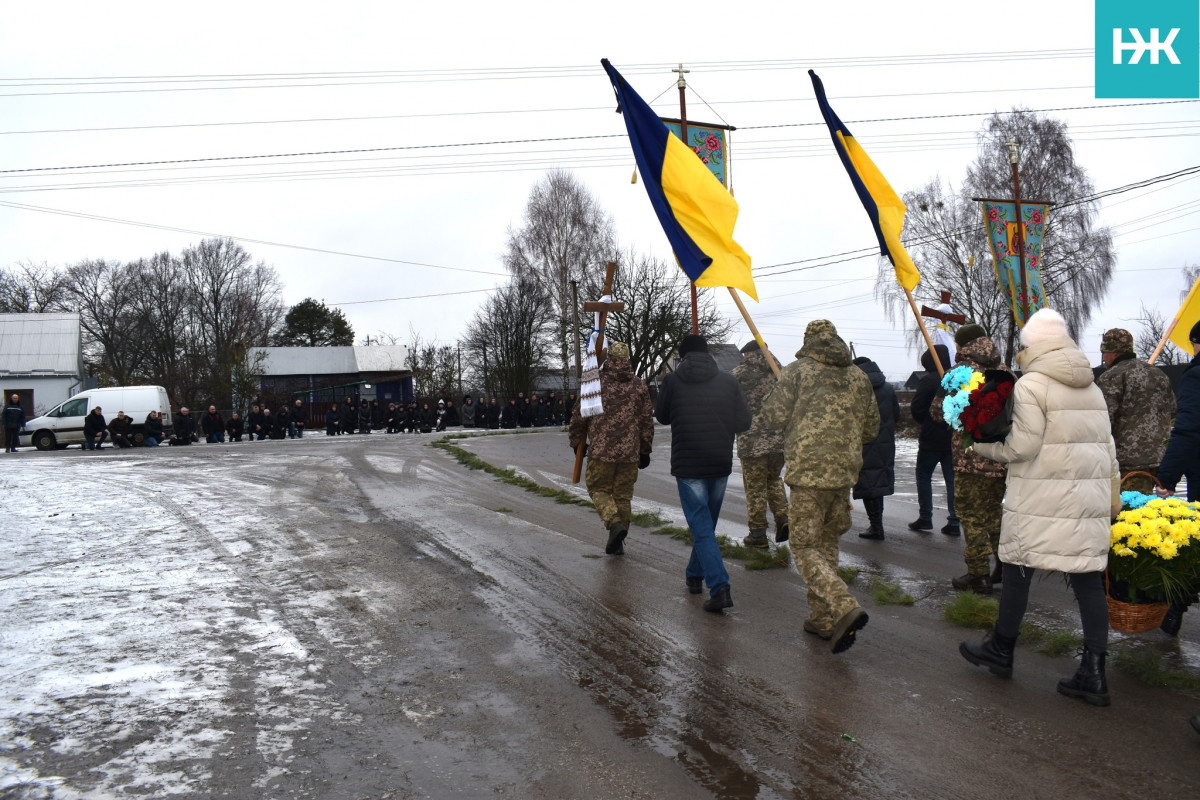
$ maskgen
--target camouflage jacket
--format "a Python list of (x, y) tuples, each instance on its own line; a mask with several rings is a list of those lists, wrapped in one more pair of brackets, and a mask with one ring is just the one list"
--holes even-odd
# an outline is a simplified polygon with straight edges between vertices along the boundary
[[(963, 431), (952, 431), (952, 453), (955, 472), (995, 478), (1005, 477), (1007, 470), (1002, 464), (965, 449), (963, 441)], [(981, 337), (960, 348), (956, 355), (956, 365), (964, 364), (979, 372), (987, 370), (1000, 370), (1010, 372), (1002, 363), (998, 349), (989, 337)], [(945, 390), (939, 390), (935, 396), (930, 408), (930, 416), (941, 424), (946, 424), (942, 406), (945, 395)]]
[(776, 384), (776, 378), (761, 350), (754, 350), (733, 370), (733, 374), (740, 384), (753, 418), (750, 430), (737, 435), (737, 454), (739, 458), (754, 458), (783, 453), (783, 435), (781, 431), (770, 429), (764, 426), (760, 415), (763, 401)]
[(1162, 457), (1176, 411), (1176, 401), (1168, 379), (1161, 370), (1130, 355), (1119, 360), (1100, 375), (1096, 382), (1102, 391), (1106, 402), (1119, 464), (1123, 474), (1130, 471), (1157, 467)]
[(606, 360), (600, 373), (603, 414), (586, 418), (580, 415), (580, 402), (576, 401), (569, 426), (569, 440), (573, 450), (584, 437), (588, 442), (588, 459), (609, 463), (634, 463), (639, 461), (639, 455), (651, 453), (654, 429), (653, 410), (645, 382), (634, 375), (629, 359), (611, 357)]
[(761, 425), (783, 432), (785, 439), (786, 482), (792, 487), (818, 489), (849, 489), (857, 480), (862, 464), (862, 447), (878, 436), (880, 417), (871, 383), (862, 370), (853, 365), (848, 347), (829, 325), (812, 335), (806, 335), (804, 345), (797, 354), (797, 360), (783, 368), (780, 381), (764, 401), (761, 410)]

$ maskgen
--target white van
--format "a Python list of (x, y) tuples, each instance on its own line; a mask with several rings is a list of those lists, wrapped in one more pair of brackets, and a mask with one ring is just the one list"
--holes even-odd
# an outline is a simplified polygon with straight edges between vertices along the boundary
[(145, 441), (144, 423), (150, 411), (157, 411), (163, 416), (164, 436), (168, 436), (173, 425), (167, 391), (161, 386), (149, 385), (92, 389), (76, 394), (44, 415), (28, 421), (20, 436), (41, 451), (65, 448), (69, 444), (82, 444), (85, 417), (93, 409), (99, 406), (106, 421), (111, 421), (121, 410), (132, 419), (132, 441), (139, 446)]

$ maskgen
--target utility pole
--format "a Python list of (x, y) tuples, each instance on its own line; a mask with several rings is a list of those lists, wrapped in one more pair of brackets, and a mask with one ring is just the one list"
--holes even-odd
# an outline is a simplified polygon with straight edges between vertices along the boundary
[(461, 353), (461, 346), (460, 342), (456, 342), (457, 360), (458, 384), (458, 395), (460, 398), (463, 394), (462, 372)]
[[(671, 71), (678, 73), (677, 87), (679, 92), (680, 112), (680, 136), (684, 145), (688, 147), (688, 132), (686, 112), (686, 81), (684, 77), (690, 70), (685, 70), (680, 62), (677, 68)], [(692, 334), (698, 334), (698, 300), (697, 289), (694, 282), (689, 281), (690, 285), (691, 308), (692, 312)]]

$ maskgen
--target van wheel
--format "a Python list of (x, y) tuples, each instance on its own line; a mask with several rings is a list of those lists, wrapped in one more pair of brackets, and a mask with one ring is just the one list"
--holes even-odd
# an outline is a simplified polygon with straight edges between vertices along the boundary
[(37, 450), (42, 451), (49, 451), (55, 449), (55, 437), (48, 431), (39, 431), (33, 438), (33, 443)]
[(137, 432), (132, 435), (131, 439), (132, 443), (136, 446), (144, 446), (146, 437), (143, 432)]

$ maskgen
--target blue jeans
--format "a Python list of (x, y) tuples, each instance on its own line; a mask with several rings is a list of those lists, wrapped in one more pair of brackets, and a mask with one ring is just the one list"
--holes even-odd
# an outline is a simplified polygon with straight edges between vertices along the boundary
[(155, 438), (151, 436), (147, 436), (144, 440), (144, 446), (149, 447), (156, 447), (159, 445), (159, 441)]
[(954, 498), (954, 477), (952, 450), (939, 451), (919, 448), (916, 463), (916, 479), (920, 519), (932, 521), (933, 511), (932, 488), (932, 479), (935, 468), (940, 464), (946, 488), (948, 515), (947, 524), (958, 525), (959, 521), (955, 511)]
[(715, 532), (726, 487), (728, 475), (717, 478), (676, 478), (682, 509), (691, 532), (693, 542), (690, 559), (686, 569), (686, 577), (703, 577), (712, 596), (729, 585), (729, 576), (724, 566)]
[(291, 421), (289, 424), (289, 438), (302, 438), (304, 429), (303, 425), (299, 424), (295, 421)]
[(224, 443), (225, 437), (223, 432), (218, 431), (208, 435), (206, 438), (206, 443)]
[(98, 434), (89, 435), (85, 433), (83, 448), (86, 450), (100, 449), (102, 443), (104, 442), (108, 435), (108, 431), (103, 431)]

